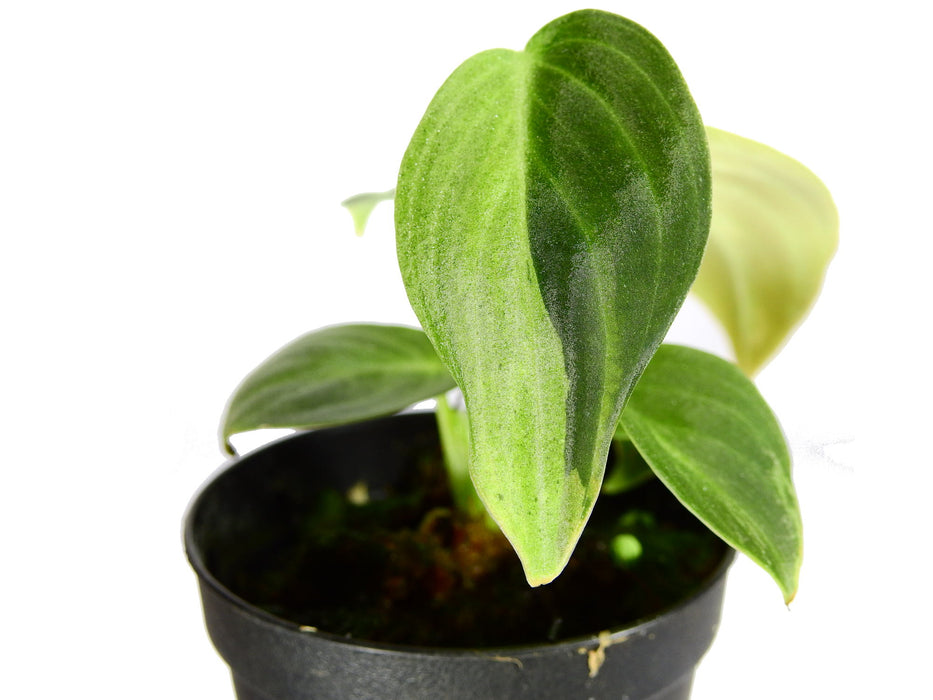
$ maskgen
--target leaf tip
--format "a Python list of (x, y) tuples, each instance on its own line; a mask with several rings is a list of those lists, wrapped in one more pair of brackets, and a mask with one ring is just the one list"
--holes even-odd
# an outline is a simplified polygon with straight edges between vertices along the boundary
[(573, 546), (567, 551), (563, 552), (559, 558), (552, 558), (548, 561), (536, 561), (523, 556), (520, 550), (516, 549), (522, 564), (527, 583), (530, 587), (535, 588), (549, 584), (555, 580), (563, 571), (568, 563)]
[(792, 567), (786, 576), (781, 576), (776, 572), (772, 573), (772, 576), (779, 587), (781, 591), (785, 606), (789, 608), (791, 604), (794, 600), (799, 589), (799, 579), (802, 560), (802, 551), (799, 549), (797, 555), (793, 562)]
[(231, 457), (237, 456), (237, 452), (230, 440), (230, 438), (235, 431), (229, 431), (225, 429), (221, 431), (219, 436), (221, 445), (221, 449), (224, 454)]
[(787, 585), (780, 584), (781, 591), (784, 599), (785, 606), (789, 608), (792, 602), (794, 601), (799, 588), (799, 559), (798, 561), (798, 565), (792, 582)]
[(362, 237), (365, 232), (366, 225), (369, 217), (370, 211), (362, 212), (351, 203), (348, 205), (349, 200), (341, 203), (342, 206), (348, 210), (353, 220), (353, 224), (354, 232), (357, 237)]
[(538, 575), (534, 576), (528, 575), (526, 571), (526, 580), (530, 587), (534, 588), (549, 584), (556, 579), (560, 572), (557, 574), (545, 576)]

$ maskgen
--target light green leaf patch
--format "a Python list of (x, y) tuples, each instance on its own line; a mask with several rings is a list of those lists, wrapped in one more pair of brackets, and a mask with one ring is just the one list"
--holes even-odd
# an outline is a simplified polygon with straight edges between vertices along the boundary
[(788, 604), (795, 595), (802, 558), (802, 525), (791, 475), (790, 457), (780, 426), (752, 382), (734, 364), (691, 348), (665, 345), (660, 348), (640, 380), (620, 420), (629, 438), (656, 474), (687, 508), (725, 541), (761, 565), (778, 583)]
[(234, 433), (263, 428), (290, 428), (305, 429), (345, 423), (394, 413), (420, 401), (436, 396), (454, 387), (454, 382), (421, 329), (371, 324), (349, 324), (324, 328), (307, 334), (288, 344), (256, 368), (237, 388), (227, 405), (221, 428), (225, 447), (230, 451), (229, 439)]
[(708, 232), (710, 196), (708, 150), (701, 120), (675, 64), (657, 40), (635, 23), (603, 12), (583, 11), (557, 19), (534, 36), (523, 53), (498, 49), (474, 56), (454, 72), (432, 101), (403, 159), (396, 196), (396, 230), (400, 266), (410, 301), (429, 337), (464, 393), (469, 414), (472, 477), (485, 506), (515, 547), (531, 585), (547, 583), (562, 571), (589, 516), (602, 483), (608, 449), (623, 403), (666, 332), (696, 274)]
[(757, 372), (777, 351), (808, 313), (820, 290), (827, 266), (836, 249), (838, 237), (838, 216), (831, 196), (821, 181), (802, 164), (765, 145), (720, 130), (707, 127), (713, 172), (713, 215), (707, 251), (693, 290), (724, 326), (732, 342), (738, 364), (748, 375)]

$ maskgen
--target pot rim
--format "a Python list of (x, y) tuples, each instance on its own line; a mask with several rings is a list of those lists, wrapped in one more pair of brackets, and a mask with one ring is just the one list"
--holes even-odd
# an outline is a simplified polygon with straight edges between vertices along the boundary
[[(207, 585), (215, 594), (238, 609), (240, 613), (281, 629), (311, 635), (319, 639), (374, 653), (450, 657), (469, 655), (500, 656), (512, 658), (534, 655), (545, 649), (551, 651), (566, 647), (575, 648), (588, 647), (605, 642), (605, 632), (609, 634), (609, 644), (618, 643), (630, 637), (648, 635), (661, 620), (692, 604), (725, 576), (736, 555), (735, 550), (728, 545), (720, 563), (691, 594), (681, 599), (675, 604), (646, 617), (635, 620), (625, 627), (597, 631), (590, 635), (561, 639), (557, 641), (490, 647), (436, 647), (379, 642), (345, 636), (306, 626), (268, 612), (244, 600), (215, 578), (206, 565), (194, 538), (193, 527), (194, 515), (206, 491), (220, 478), (251, 454), (312, 431), (298, 431), (270, 442), (247, 453), (229, 458), (203, 482), (190, 501), (183, 517), (183, 543), (187, 559), (202, 583)], [(380, 421), (433, 414), (431, 411), (415, 411), (376, 419)], [(357, 424), (347, 424), (318, 430), (351, 430)]]

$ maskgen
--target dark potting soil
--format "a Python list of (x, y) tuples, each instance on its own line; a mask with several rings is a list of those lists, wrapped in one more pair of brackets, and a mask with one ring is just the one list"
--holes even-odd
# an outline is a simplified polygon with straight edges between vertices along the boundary
[(529, 588), (517, 557), (504, 537), (480, 521), (466, 519), (452, 509), (444, 472), (436, 460), (425, 460), (398, 489), (372, 496), (363, 482), (346, 492), (326, 491), (317, 494), (315, 507), (277, 514), (277, 522), (214, 552), (210, 566), (217, 579), (244, 600), (286, 620), (335, 634), (369, 641), (424, 646), (485, 648), (539, 643), (595, 634), (599, 631), (621, 627), (664, 610), (690, 594), (721, 562), (726, 546), (689, 513), (655, 479), (621, 495), (602, 495), (568, 567), (551, 585)]

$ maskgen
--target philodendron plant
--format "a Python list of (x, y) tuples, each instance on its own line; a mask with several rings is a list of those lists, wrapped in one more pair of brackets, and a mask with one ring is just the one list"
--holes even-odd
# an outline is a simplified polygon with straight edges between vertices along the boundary
[[(356, 197), (350, 203), (360, 230), (375, 202), (394, 196), (398, 259), (409, 299), (424, 329), (363, 324), (328, 327), (301, 337), (272, 356), (242, 383), (228, 404), (222, 432), (226, 446), (234, 433), (264, 427), (316, 428), (393, 413), (437, 396), (439, 426), (455, 495), (466, 510), (479, 503), (512, 544), (532, 586), (549, 583), (564, 569), (604, 484), (617, 489), (656, 476), (708, 527), (770, 572), (789, 602), (796, 590), (802, 551), (801, 524), (787, 445), (778, 424), (748, 376), (768, 360), (809, 309), (835, 246), (837, 225), (832, 201), (820, 181), (801, 165), (764, 146), (705, 126), (682, 77), (666, 49), (640, 25), (602, 11), (581, 11), (556, 19), (533, 36), (524, 51), (490, 50), (468, 59), (445, 82), (427, 109), (403, 159), (395, 192)], [(662, 341), (692, 285), (730, 334), (738, 363)], [(612, 441), (635, 448), (651, 472), (605, 476)], [(462, 392), (466, 414), (451, 408), (443, 394), (456, 387)]]

